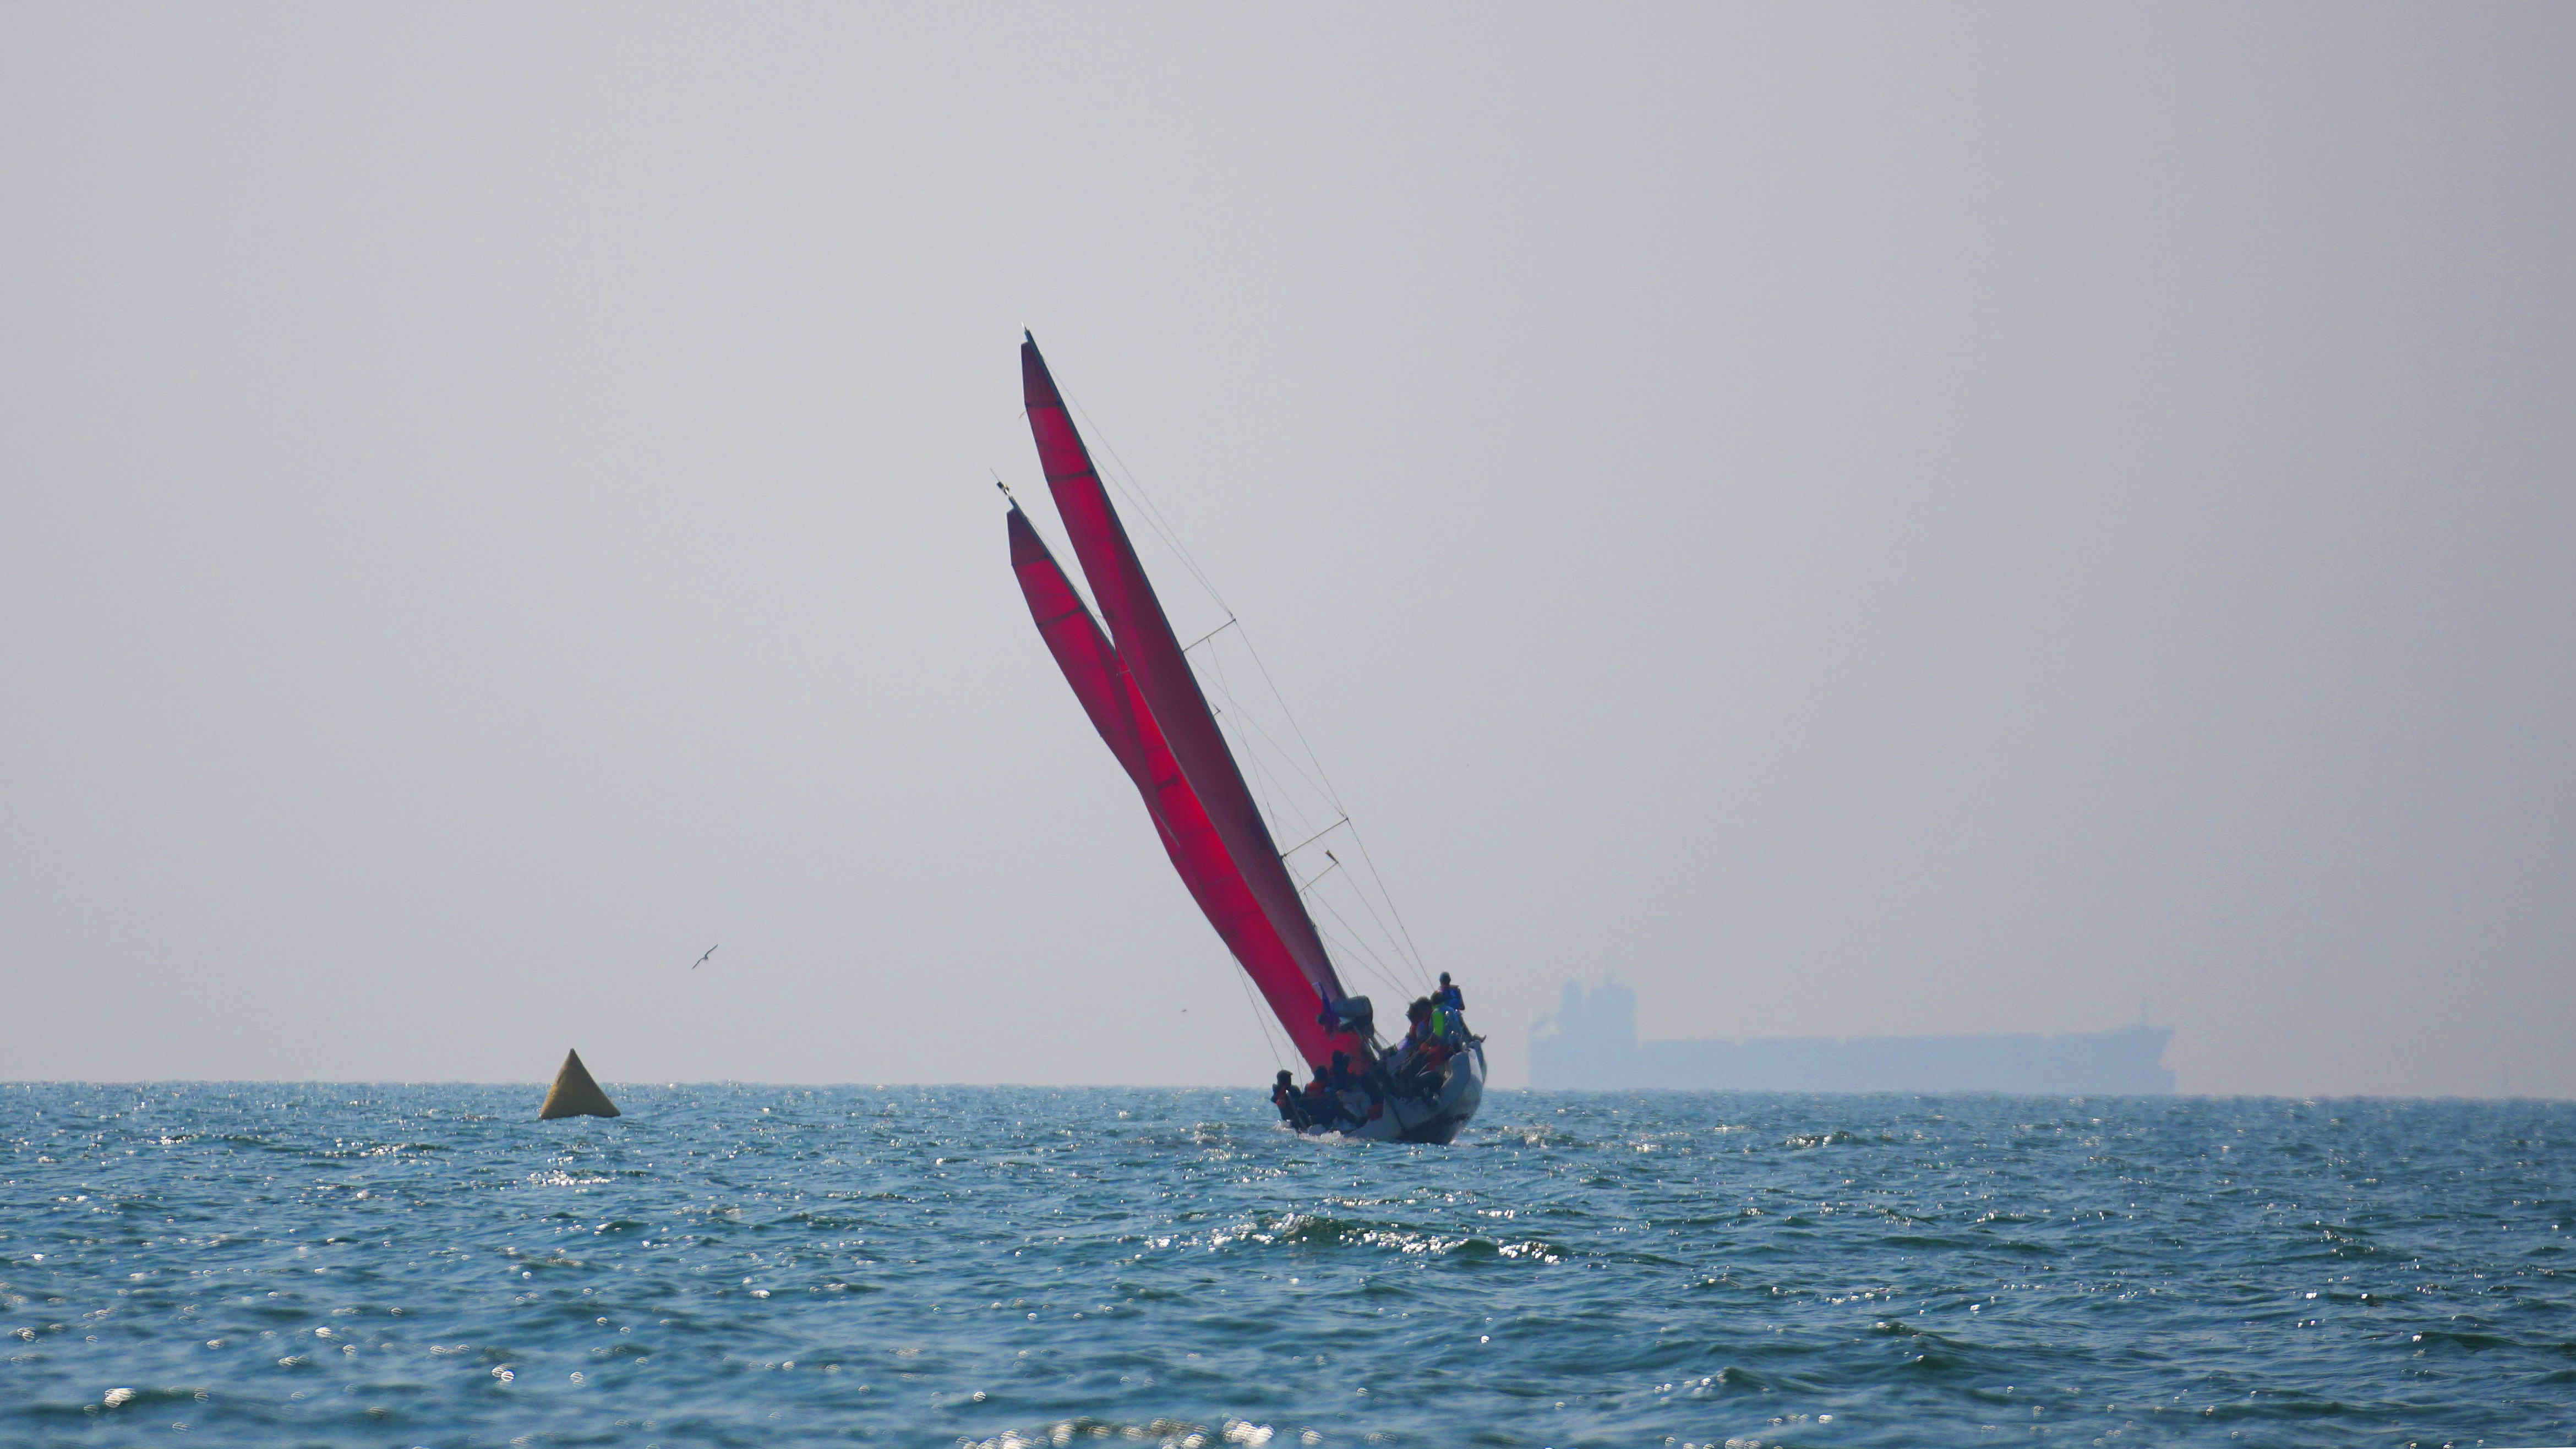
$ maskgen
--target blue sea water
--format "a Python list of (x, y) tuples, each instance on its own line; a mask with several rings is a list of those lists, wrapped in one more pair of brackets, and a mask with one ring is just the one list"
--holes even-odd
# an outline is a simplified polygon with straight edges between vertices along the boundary
[(610, 1085), (624, 1118), (536, 1123), (537, 1088), (233, 1084), (0, 1086), (0, 1444), (560, 1445), (1045, 1444), (1298, 1445), (2571, 1444), (2576, 1428), (2576, 1104), (1495, 1092), (1461, 1142), (1443, 1149), (1302, 1139), (1276, 1129), (1258, 1091)]

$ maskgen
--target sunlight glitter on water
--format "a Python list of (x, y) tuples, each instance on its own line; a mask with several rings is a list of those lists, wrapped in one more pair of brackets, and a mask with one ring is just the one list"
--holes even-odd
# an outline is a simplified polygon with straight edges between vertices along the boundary
[(1901, 1445), (1991, 1436), (2227, 1443), (2568, 1442), (2573, 1433), (2576, 1109), (2552, 1104), (2103, 1101), (1493, 1093), (1483, 1122), (1454, 1148), (1316, 1144), (1272, 1129), (1251, 1093), (620, 1086), (624, 1119), (535, 1124), (529, 1094), (496, 1088), (0, 1086), (0, 1130), (12, 1146), (0, 1239), (0, 1441), (388, 1444), (1426, 1444)]

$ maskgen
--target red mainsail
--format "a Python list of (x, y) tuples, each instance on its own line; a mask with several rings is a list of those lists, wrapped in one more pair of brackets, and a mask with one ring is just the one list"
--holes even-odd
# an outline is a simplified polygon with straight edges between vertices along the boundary
[(1024, 385), (1030, 422), (1049, 485), (1110, 631), (1107, 638), (1015, 504), (1009, 516), (1013, 563), (1037, 625), (1095, 726), (1137, 786), (1181, 878), (1309, 1063), (1321, 1067), (1336, 1050), (1362, 1055), (1356, 1039), (1318, 1025), (1323, 997), (1346, 994), (1137, 557), (1032, 339), (1023, 346)]

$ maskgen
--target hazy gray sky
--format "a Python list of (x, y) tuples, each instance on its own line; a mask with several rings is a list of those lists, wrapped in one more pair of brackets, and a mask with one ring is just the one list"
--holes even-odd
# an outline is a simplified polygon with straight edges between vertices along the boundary
[[(0, 11), (0, 810), (0, 1077), (543, 1078), (574, 1044), (602, 1079), (1257, 1082), (1270, 1062), (1233, 972), (1028, 624), (987, 470), (1034, 485), (1014, 350), (1022, 326), (1246, 622), (1369, 840), (1428, 963), (1460, 973), (1508, 1085), (1559, 982), (1616, 964), (1657, 1036), (2096, 1029), (2151, 1012), (2181, 1029), (2168, 1061), (2200, 1092), (2576, 1092), (2576, 9), (2307, 7), (433, 7), (11, 7)], [(1184, 634), (1224, 616), (1155, 555)]]

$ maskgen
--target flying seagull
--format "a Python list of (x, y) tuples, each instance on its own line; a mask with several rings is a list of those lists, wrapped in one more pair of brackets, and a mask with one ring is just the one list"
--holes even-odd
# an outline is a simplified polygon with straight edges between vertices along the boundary
[(698, 960), (692, 964), (692, 970), (703, 964), (710, 957), (718, 947), (712, 945)]

